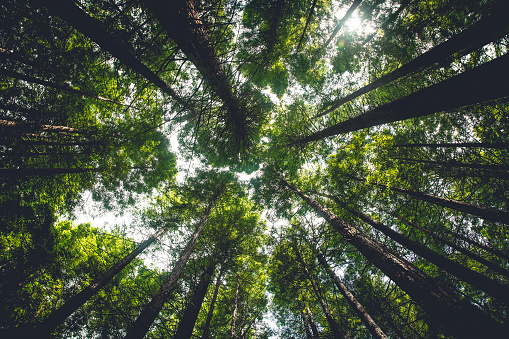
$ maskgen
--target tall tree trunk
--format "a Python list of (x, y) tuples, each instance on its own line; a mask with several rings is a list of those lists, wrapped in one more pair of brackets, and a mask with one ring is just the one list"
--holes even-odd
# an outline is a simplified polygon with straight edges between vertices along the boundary
[(504, 14), (509, 10), (509, 4), (505, 1), (499, 1), (492, 12), (488, 17), (482, 19), (473, 26), (454, 36), (445, 42), (433, 48), (392, 72), (387, 74), (341, 99), (328, 109), (317, 115), (317, 117), (325, 115), (333, 111), (348, 102), (364, 94), (418, 70), (427, 68), (448, 58), (455, 53), (455, 57), (460, 57), (478, 49), (492, 41), (496, 40), (504, 36), (507, 32), (509, 24)]
[(343, 17), (338, 23), (335, 27), (333, 31), (325, 43), (321, 48), (322, 53), (325, 52), (332, 40), (335, 38), (339, 31), (346, 23), (350, 18), (359, 5), (361, 4), (362, 0), (354, 0), (352, 4), (349, 8), (345, 15)]
[(416, 198), (433, 204), (480, 217), (485, 220), (496, 222), (501, 222), (505, 224), (509, 224), (509, 212), (499, 210), (492, 208), (488, 208), (470, 204), (452, 199), (443, 198), (423, 193), (405, 189), (393, 187), (378, 183), (375, 182), (371, 184), (373, 185), (391, 190), (396, 192), (403, 193)]
[(456, 239), (464, 241), (472, 245), (482, 249), (495, 255), (505, 259), (509, 261), (509, 254), (505, 252), (474, 240), (468, 237), (446, 229), (444, 229), (445, 232), (452, 235)]
[(433, 238), (445, 244), (463, 254), (471, 258), (484, 265), (493, 271), (498, 273), (508, 278), (509, 278), (509, 271), (492, 262), (465, 248), (434, 233), (406, 219), (396, 215), (393, 215), (398, 219), (406, 224), (423, 232), (429, 235)]
[(383, 224), (358, 211), (347, 208), (344, 203), (338, 202), (343, 208), (400, 244), (442, 269), (460, 279), (509, 305), (509, 287), (485, 276), (443, 256), (425, 246), (410, 239), (402, 234), (395, 231)]
[(482, 148), (509, 149), (509, 143), (500, 142), (498, 143), (486, 143), (482, 142), (476, 143), (471, 143), (465, 142), (467, 143), (430, 143), (432, 144), (424, 143), (400, 144), (394, 145), (391, 147), (404, 148), (424, 147), (435, 148)]
[(392, 280), (428, 313), (432, 317), (453, 335), (462, 338), (480, 338), (487, 337), (500, 338), (504, 337), (504, 327), (496, 321), (446, 287), (442, 285), (407, 261), (396, 255), (381, 244), (342, 220), (303, 192), (285, 181), (281, 180), (285, 187), (296, 194), (321, 216), (330, 223), (333, 228), (372, 263), (388, 276)]
[(424, 164), (428, 164), (446, 167), (470, 168), (473, 169), (483, 169), (495, 171), (509, 171), (509, 166), (505, 165), (495, 164), (472, 164), (455, 161), (443, 161), (425, 160), (417, 159), (402, 157), (393, 157), (392, 159), (400, 160), (402, 161), (419, 163)]
[(190, 239), (189, 240), (174, 267), (167, 280), (152, 299), (145, 307), (138, 317), (133, 325), (126, 335), (125, 339), (143, 339), (173, 290), (189, 259), (200, 236), (211, 210), (222, 193), (223, 188), (219, 188), (215, 195), (212, 198), (210, 202)]
[(137, 59), (125, 45), (121, 43), (119, 39), (109, 34), (103, 23), (90, 16), (79, 8), (73, 1), (67, 0), (47, 0), (42, 4), (49, 9), (55, 14), (89, 38), (120, 61), (142, 76), (178, 102), (181, 106), (186, 106), (186, 102), (157, 75), (145, 65)]
[(240, 286), (240, 279), (238, 275), (237, 276), (236, 285), (234, 301), (234, 306), (231, 321), (230, 335), (230, 339), (235, 339), (236, 327), (236, 323), (238, 311), (239, 294)]
[(8, 133), (8, 131), (17, 131), (23, 133), (38, 131), (42, 131), (57, 132), (79, 134), (84, 134), (84, 131), (82, 130), (66, 126), (42, 125), (30, 124), (8, 120), (0, 119), (0, 129)]
[[(497, 99), (507, 97), (509, 92), (509, 82), (503, 82), (509, 75), (509, 54), (503, 56), (431, 86), (389, 103), (380, 106), (339, 123), (292, 142), (290, 145), (297, 145), (319, 140), (332, 136), (398, 121), (425, 116), (431, 114)], [(481, 82), (484, 86), (478, 86)]]
[(111, 103), (124, 106), (124, 104), (117, 101), (100, 96), (84, 91), (74, 88), (66, 84), (60, 84), (53, 82), (36, 78), (32, 76), (26, 75), (13, 71), (2, 68), (0, 68), (0, 74), (8, 77), (25, 81), (38, 84), (43, 86), (52, 88), (70, 93), (76, 94)]
[(302, 325), (306, 334), (306, 338), (309, 339), (313, 339), (313, 337), (310, 331), (309, 326), (309, 322), (304, 313), (304, 310), (299, 310), (299, 314), (301, 318)]
[(297, 255), (301, 265), (315, 293), (316, 297), (320, 304), (324, 313), (334, 338), (344, 338), (344, 339), (348, 338), (343, 332), (340, 328), (336, 321), (331, 314), (327, 304), (323, 297), (321, 292), (319, 288), (313, 278), (303, 259), (299, 252)]
[(102, 168), (36, 168), (32, 169), (22, 168), (20, 169), (0, 169), (0, 177), (5, 179), (10, 178), (19, 178), (33, 176), (53, 176), (61, 174), (93, 173), (92, 172), (98, 173), (106, 170)]
[(207, 32), (196, 8), (193, 0), (176, 0), (169, 2), (162, 0), (145, 0), (145, 4), (161, 24), (166, 31), (168, 35), (195, 66), (205, 79), (208, 84), (216, 94), (223, 102), (228, 113), (228, 119), (226, 123), (234, 126), (235, 135), (239, 137), (246, 137), (246, 116), (243, 108), (234, 94), (226, 73), (207, 34)]
[[(135, 249), (111, 267), (99, 277), (78, 293), (65, 302), (61, 307), (53, 312), (30, 332), (30, 337), (35, 338), (48, 338), (52, 332), (80, 307), (99, 291), (144, 250), (156, 240), (165, 232), (166, 228), (162, 228), (152, 235)], [(23, 337), (23, 333), (27, 334), (25, 329), (15, 329), (12, 334), (12, 338), (18, 338)], [(10, 338), (10, 334), (5, 338)]]
[(203, 331), (202, 339), (209, 339), (210, 337), (210, 327), (217, 298), (221, 284), (222, 275), (223, 271), (225, 268), (225, 264), (223, 264), (215, 282), (215, 287), (212, 300), (211, 301)]
[(315, 339), (319, 339), (319, 334), (316, 323), (314, 319), (314, 317), (311, 311), (307, 302), (305, 304), (306, 313), (308, 317), (313, 335), (313, 336)]
[(199, 313), (212, 278), (213, 273), (217, 262), (212, 262), (204, 270), (201, 276), (198, 284), (194, 290), (193, 295), (183, 314), (173, 339), (187, 339), (192, 337), (192, 333)]
[(316, 255), (319, 262), (334, 282), (344, 297), (357, 314), (366, 327), (370, 332), (373, 338), (384, 339), (388, 339), (382, 330), (376, 323), (365, 309), (354, 296), (341, 281), (339, 278), (332, 270), (321, 253), (317, 252), (316, 251)]
[(313, 0), (304, 28), (300, 38), (299, 41), (296, 51), (298, 52), (300, 49), (304, 38), (308, 27), (310, 23), (313, 16), (315, 7), (317, 2), (317, 0)]

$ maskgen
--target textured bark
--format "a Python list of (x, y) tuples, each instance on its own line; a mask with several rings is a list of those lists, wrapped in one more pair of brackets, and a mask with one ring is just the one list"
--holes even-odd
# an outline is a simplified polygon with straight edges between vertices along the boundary
[(492, 14), (481, 20), (473, 26), (454, 36), (445, 42), (433, 48), (392, 72), (387, 74), (367, 85), (341, 99), (328, 109), (318, 115), (316, 117), (325, 115), (333, 111), (342, 105), (362, 95), (402, 77), (448, 59), (451, 55), (456, 54), (455, 57), (460, 57), (478, 49), (490, 42), (498, 39), (504, 36), (507, 32), (509, 25), (505, 15), (509, 9), (509, 4), (505, 1), (499, 1)]
[(383, 224), (358, 211), (352, 210), (345, 207), (344, 204), (340, 203), (341, 206), (351, 213), (400, 244), (442, 269), (460, 279), (509, 305), (509, 286), (500, 283), (445, 257), (423, 245), (395, 231)]
[(185, 106), (186, 102), (157, 75), (133, 55), (127, 46), (121, 43), (121, 40), (109, 34), (103, 23), (90, 16), (75, 5), (74, 1), (68, 0), (45, 0), (43, 4), (55, 14), (82, 33), (116, 58), (142, 76), (178, 102), (180, 104)]
[(209, 339), (210, 337), (210, 326), (213, 316), (213, 314), (217, 298), (221, 284), (222, 274), (225, 267), (225, 265), (222, 265), (221, 270), (218, 275), (216, 280), (215, 287), (212, 300), (211, 301), (207, 315), (207, 316), (203, 331), (202, 339)]
[(174, 339), (187, 339), (192, 337), (192, 333), (199, 313), (212, 278), (212, 277), (216, 264), (215, 262), (208, 265), (204, 270), (201, 276), (198, 284), (194, 290), (192, 298), (186, 308), (173, 338)]
[(321, 253), (316, 253), (317, 258), (319, 262), (334, 282), (342, 294), (350, 305), (355, 311), (361, 320), (374, 338), (383, 339), (388, 339), (382, 330), (376, 323), (362, 305), (340, 280), (339, 278), (332, 270)]
[(490, 261), (465, 248), (460, 246), (455, 243), (444, 238), (410, 221), (398, 216), (394, 216), (408, 225), (421, 231), (429, 235), (433, 238), (445, 244), (463, 254), (471, 258), (484, 265), (493, 271), (498, 273), (508, 278), (509, 278), (509, 271)]
[(484, 207), (470, 204), (456, 200), (439, 197), (423, 193), (405, 189), (393, 187), (378, 183), (372, 183), (373, 185), (389, 189), (396, 192), (407, 194), (420, 200), (435, 204), (436, 205), (452, 209), (480, 217), (485, 220), (496, 222), (501, 222), (505, 224), (509, 224), (509, 212), (497, 210), (498, 209)]
[(77, 89), (74, 88), (66, 84), (60, 84), (53, 82), (36, 78), (32, 76), (26, 75), (10, 70), (0, 68), (0, 75), (21, 80), (32, 83), (35, 83), (43, 86), (52, 88), (70, 93), (76, 94), (96, 99), (103, 101), (112, 103), (118, 105), (125, 105), (120, 102)]
[(63, 305), (58, 309), (52, 313), (39, 325), (34, 329), (33, 337), (46, 337), (68, 318), (73, 313), (79, 308), (116, 276), (117, 274), (136, 258), (139, 254), (156, 240), (164, 233), (165, 229), (162, 228), (152, 235), (126, 256), (110, 268), (98, 278), (91, 283), (77, 294), (71, 298)]
[(202, 20), (197, 11), (193, 0), (176, 0), (169, 2), (161, 0), (145, 0), (145, 4), (161, 24), (166, 31), (168, 35), (195, 66), (215, 93), (223, 102), (228, 113), (228, 119), (227, 123), (233, 124), (236, 135), (242, 137), (246, 136), (246, 118), (244, 110), (235, 96), (225, 71), (220, 61), (208, 36)]
[(282, 180), (282, 184), (288, 189), (292, 191), (308, 204), (312, 209), (330, 223), (333, 228), (372, 263), (388, 276), (392, 280), (429, 314), (449, 332), (459, 338), (482, 338), (487, 337), (500, 338), (504, 337), (504, 327), (496, 321), (446, 287), (442, 285), (407, 261), (393, 253), (375, 240), (351, 226), (297, 188)]
[(133, 325), (126, 335), (125, 339), (143, 339), (157, 316), (172, 292), (189, 259), (200, 236), (209, 215), (214, 205), (222, 192), (222, 190), (218, 190), (217, 194), (212, 199), (205, 211), (195, 230), (174, 267), (167, 280), (152, 299), (145, 307), (138, 317)]
[(234, 301), (234, 305), (233, 312), (231, 320), (230, 337), (230, 339), (235, 339), (236, 328), (236, 324), (238, 309), (239, 296), (240, 284), (240, 280), (239, 276), (237, 276), (235, 294)]
[(509, 54), (503, 56), (431, 86), (389, 103), (380, 106), (339, 123), (294, 141), (291, 145), (303, 144), (336, 135), (403, 120), (426, 116), (431, 114), (506, 97), (509, 95), (509, 82), (504, 81), (509, 77)]
[(0, 129), (7, 131), (9, 130), (25, 132), (42, 131), (57, 132), (70, 133), (81, 134), (85, 132), (82, 130), (65, 126), (43, 125), (30, 124), (8, 120), (0, 119)]

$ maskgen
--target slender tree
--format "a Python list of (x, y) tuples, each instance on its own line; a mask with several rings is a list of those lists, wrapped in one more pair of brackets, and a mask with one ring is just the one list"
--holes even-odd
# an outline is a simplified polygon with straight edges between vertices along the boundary
[(317, 213), (330, 223), (333, 228), (344, 237), (347, 241), (390, 278), (401, 288), (433, 318), (452, 334), (460, 338), (482, 337), (487, 335), (486, 331), (490, 331), (490, 336), (502, 338), (502, 325), (459, 296), (454, 292), (443, 286), (410, 263), (396, 255), (376, 241), (345, 222), (296, 187), (281, 179), (282, 187), (294, 193), (304, 201)]

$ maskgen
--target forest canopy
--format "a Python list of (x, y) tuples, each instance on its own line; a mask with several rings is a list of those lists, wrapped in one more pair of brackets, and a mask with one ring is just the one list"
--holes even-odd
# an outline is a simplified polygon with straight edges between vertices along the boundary
[[(509, 330), (509, 95), (509, 1), (501, 0), (3, 0), (0, 4), (0, 338), (296, 338), (506, 338)], [(123, 221), (107, 227), (76, 219), (83, 209), (123, 216)]]

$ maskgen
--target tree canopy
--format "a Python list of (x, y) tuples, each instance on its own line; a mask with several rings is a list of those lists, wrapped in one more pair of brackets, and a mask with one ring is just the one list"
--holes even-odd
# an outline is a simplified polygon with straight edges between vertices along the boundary
[[(509, 329), (509, 37), (509, 3), (504, 0), (99, 0), (3, 0), (0, 9), (0, 338), (383, 338), (505, 338)], [(76, 221), (85, 206), (94, 213), (124, 216), (108, 226)]]

